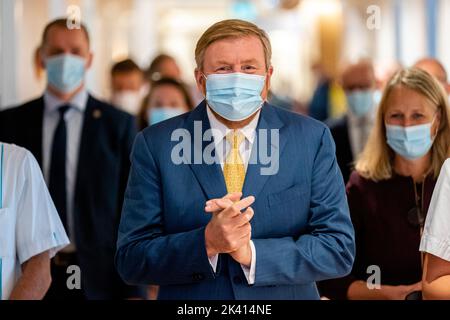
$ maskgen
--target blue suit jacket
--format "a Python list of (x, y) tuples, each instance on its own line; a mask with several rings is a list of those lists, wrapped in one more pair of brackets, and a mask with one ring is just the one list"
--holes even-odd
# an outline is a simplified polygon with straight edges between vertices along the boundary
[[(212, 270), (206, 253), (204, 236), (205, 228), (211, 217), (203, 211), (207, 199), (223, 197), (227, 192), (220, 164), (174, 164), (171, 159), (172, 148), (180, 142), (171, 140), (171, 133), (178, 128), (184, 128), (194, 136), (194, 121), (202, 121), (203, 131), (210, 128), (204, 101), (195, 110), (146, 129), (137, 136), (131, 156), (132, 164), (119, 231), (116, 263), (119, 273), (126, 282), (133, 284), (160, 284), (159, 299), (319, 299), (315, 281), (345, 276), (351, 271), (355, 251), (353, 226), (350, 219), (342, 176), (335, 159), (335, 147), (328, 128), (320, 122), (265, 104), (262, 109), (257, 129), (279, 129), (279, 145), (273, 145), (279, 152), (279, 172), (274, 175), (260, 175), (261, 164), (249, 164), (243, 190), (243, 196), (254, 195), (256, 200), (252, 207), (255, 213), (252, 223), (252, 237), (256, 250), (256, 276), (254, 285), (248, 285), (240, 265), (227, 254), (220, 254), (216, 274)], [(205, 148), (210, 142), (191, 144), (193, 153), (197, 148)]]

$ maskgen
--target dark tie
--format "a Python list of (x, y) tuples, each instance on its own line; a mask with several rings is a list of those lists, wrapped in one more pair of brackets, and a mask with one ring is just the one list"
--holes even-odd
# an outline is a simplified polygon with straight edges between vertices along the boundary
[(358, 154), (364, 149), (367, 139), (367, 120), (364, 116), (359, 122), (359, 130), (360, 130)]
[(70, 107), (66, 105), (59, 107), (59, 121), (56, 129), (54, 135), (51, 153), (51, 158), (49, 180), (49, 190), (64, 227), (68, 234), (67, 221), (67, 197), (66, 174), (66, 158), (67, 136), (67, 132), (66, 123), (64, 117)]

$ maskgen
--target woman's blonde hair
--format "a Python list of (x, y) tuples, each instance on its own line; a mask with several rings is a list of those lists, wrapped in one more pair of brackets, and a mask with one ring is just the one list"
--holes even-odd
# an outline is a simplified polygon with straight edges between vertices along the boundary
[(216, 23), (207, 29), (200, 38), (197, 43), (195, 51), (195, 57), (197, 68), (202, 69), (203, 67), (204, 54), (209, 45), (216, 41), (228, 38), (237, 38), (251, 36), (255, 36), (260, 39), (264, 50), (266, 68), (268, 69), (271, 65), (272, 50), (269, 38), (265, 31), (261, 29), (254, 24), (249, 22), (237, 19), (231, 19), (225, 20)]
[(396, 87), (401, 86), (411, 89), (427, 98), (429, 102), (436, 107), (440, 115), (440, 125), (431, 149), (431, 172), (436, 179), (439, 174), (442, 164), (449, 155), (450, 147), (450, 124), (449, 105), (447, 100), (447, 96), (441, 84), (432, 76), (426, 72), (416, 68), (408, 68), (397, 72), (390, 80), (385, 89), (379, 106), (377, 112), (375, 122), (367, 143), (363, 151), (356, 162), (355, 168), (358, 173), (365, 178), (376, 181), (390, 179), (393, 174), (393, 161), (395, 154), (393, 150), (388, 146), (386, 139), (386, 130), (384, 118), (388, 105), (389, 96)]

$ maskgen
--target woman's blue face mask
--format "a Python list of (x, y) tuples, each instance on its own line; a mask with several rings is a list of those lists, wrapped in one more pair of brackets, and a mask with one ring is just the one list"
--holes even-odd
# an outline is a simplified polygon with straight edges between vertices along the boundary
[(158, 107), (150, 108), (148, 112), (148, 121), (149, 125), (153, 125), (164, 121), (185, 113), (186, 111), (185, 109), (181, 107), (161, 106), (162, 107)]
[(431, 122), (425, 124), (406, 127), (386, 124), (386, 133), (388, 145), (398, 154), (407, 159), (413, 160), (422, 157), (428, 153), (431, 148), (434, 141), (435, 137), (431, 137), (431, 130), (436, 117), (436, 115)]
[(263, 106), (263, 101), (261, 94), (265, 84), (266, 75), (259, 75), (240, 73), (228, 73), (226, 74), (211, 74), (206, 77), (206, 99), (209, 106), (218, 114), (224, 118), (231, 121), (241, 121), (247, 119), (258, 111)]

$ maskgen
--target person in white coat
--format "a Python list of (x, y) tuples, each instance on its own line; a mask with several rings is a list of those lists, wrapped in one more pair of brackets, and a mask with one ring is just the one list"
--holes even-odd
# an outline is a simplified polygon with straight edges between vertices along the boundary
[(425, 253), (422, 284), (423, 296), (424, 299), (450, 299), (450, 159), (447, 159), (443, 166), (433, 194), (425, 224), (424, 233), (421, 240), (420, 251)]
[(16, 299), (25, 300), (35, 300), (43, 298), (51, 283), (50, 266), (50, 260), (58, 251), (70, 243), (44, 181), (41, 171), (35, 159), (30, 152), (18, 146), (0, 143), (0, 300)]

